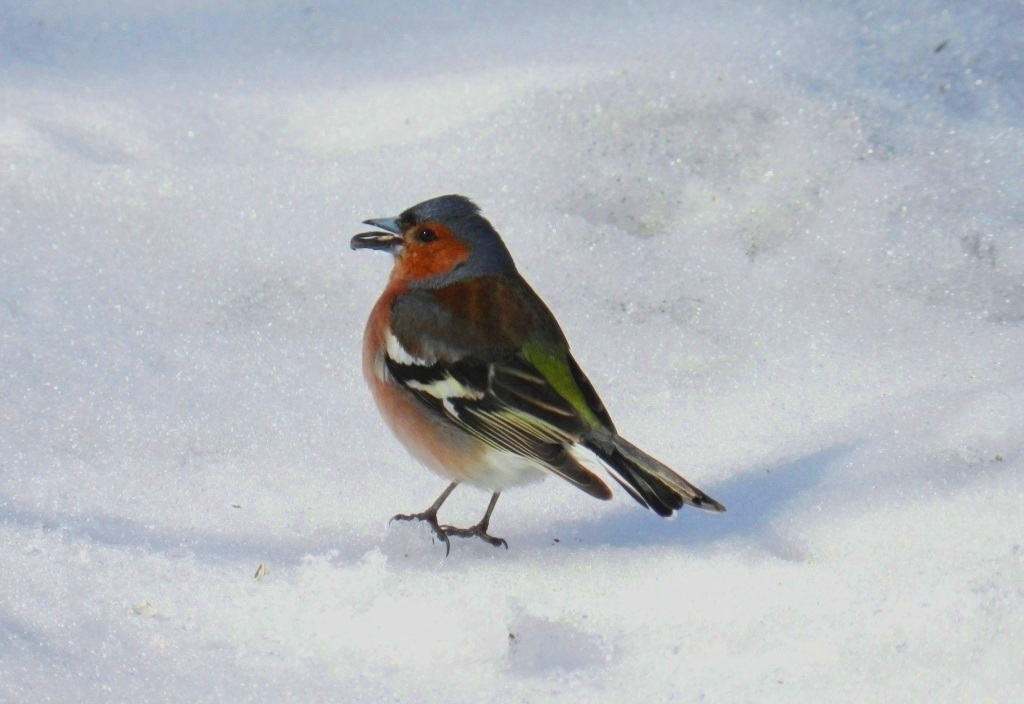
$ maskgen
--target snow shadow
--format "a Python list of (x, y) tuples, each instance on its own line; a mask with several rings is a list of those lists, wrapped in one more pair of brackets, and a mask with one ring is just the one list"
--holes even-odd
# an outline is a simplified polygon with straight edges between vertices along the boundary
[[(0, 611), (0, 642), (4, 642), (8, 649), (7, 654), (12, 655), (18, 651), (26, 651), (46, 659), (56, 659), (65, 655), (57, 648), (48, 644), (47, 639), (41, 632), (17, 618)], [(0, 652), (0, 662), (4, 661), (4, 654)]]
[(333, 532), (321, 532), (316, 536), (296, 536), (288, 539), (265, 534), (230, 535), (188, 528), (158, 527), (148, 525), (137, 519), (100, 513), (77, 515), (64, 512), (43, 512), (17, 505), (0, 495), (0, 524), (12, 525), (21, 529), (33, 529), (62, 534), (73, 540), (83, 540), (107, 547), (135, 549), (150, 553), (163, 553), (173, 557), (192, 557), (206, 563), (244, 563), (273, 562), (279, 564), (296, 564), (306, 555), (333, 551), (342, 559), (355, 560), (365, 552), (372, 539), (358, 540), (356, 536), (346, 536)]

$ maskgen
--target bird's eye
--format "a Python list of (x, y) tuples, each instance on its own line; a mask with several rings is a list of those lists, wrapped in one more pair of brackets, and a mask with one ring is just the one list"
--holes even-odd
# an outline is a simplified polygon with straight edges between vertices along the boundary
[(434, 231), (425, 228), (418, 231), (416, 235), (417, 240), (422, 243), (428, 243), (437, 240), (437, 235)]

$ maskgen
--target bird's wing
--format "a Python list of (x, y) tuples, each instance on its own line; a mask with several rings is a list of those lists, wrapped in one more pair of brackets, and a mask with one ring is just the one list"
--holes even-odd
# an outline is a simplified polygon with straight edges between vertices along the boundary
[(498, 335), (477, 329), (463, 317), (457, 317), (430, 293), (419, 292), (400, 297), (392, 308), (391, 328), (386, 351), (386, 366), (391, 379), (414, 396), (426, 409), (493, 447), (529, 458), (598, 498), (611, 498), (606, 484), (579, 463), (567, 449), (602, 422), (599, 414), (589, 405), (588, 396), (595, 395), (587, 382), (585, 390), (575, 379), (575, 365), (566, 349), (532, 342), (516, 347)]

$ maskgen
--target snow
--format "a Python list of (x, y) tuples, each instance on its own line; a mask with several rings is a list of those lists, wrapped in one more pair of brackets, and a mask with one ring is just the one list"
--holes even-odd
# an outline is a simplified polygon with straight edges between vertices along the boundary
[[(1024, 697), (1024, 362), (1024, 9), (1018, 2), (692, 3), (392, 3), (37, 0), (0, 6), (0, 702), (228, 702), (1015, 701)], [(522, 271), (558, 315), (578, 357), (625, 436), (674, 467), (729, 508), (721, 517), (691, 510), (665, 522), (621, 494), (603, 504), (554, 479), (503, 495), (490, 525), (509, 550), (457, 539), (447, 560), (424, 526), (387, 522), (392, 514), (426, 509), (445, 485), (406, 456), (378, 419), (358, 368), (362, 324), (389, 271), (387, 256), (347, 248), (361, 222), (452, 191), (473, 197), (503, 234)], [(460, 488), (443, 508), (442, 519), (467, 526), (482, 514), (487, 494)]]

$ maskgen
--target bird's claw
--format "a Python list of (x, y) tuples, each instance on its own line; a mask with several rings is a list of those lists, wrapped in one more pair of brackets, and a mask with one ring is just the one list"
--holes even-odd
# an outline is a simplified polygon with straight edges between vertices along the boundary
[(395, 521), (422, 521), (427, 523), (436, 537), (445, 545), (446, 551), (446, 558), (450, 553), (450, 542), (447, 532), (439, 525), (436, 514), (432, 512), (425, 512), (417, 514), (396, 514), (389, 520), (389, 524)]
[(507, 541), (501, 538), (492, 536), (486, 532), (487, 527), (479, 524), (470, 528), (458, 528), (453, 526), (447, 525), (440, 526), (440, 530), (448, 536), (461, 537), (476, 537), (493, 546), (498, 547), (504, 547), (508, 549)]

